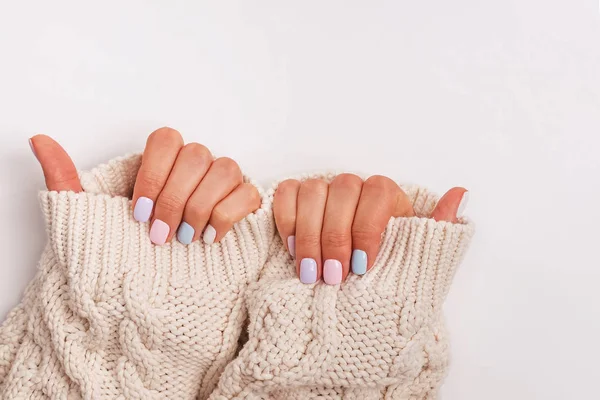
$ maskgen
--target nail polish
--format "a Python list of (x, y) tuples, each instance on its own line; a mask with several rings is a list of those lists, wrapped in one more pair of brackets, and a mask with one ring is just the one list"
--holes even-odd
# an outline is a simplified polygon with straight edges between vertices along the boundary
[(177, 238), (179, 242), (186, 245), (191, 243), (193, 239), (195, 231), (193, 227), (187, 223), (186, 222), (182, 222), (179, 227), (177, 233)]
[(150, 217), (153, 207), (154, 201), (146, 197), (140, 197), (137, 201), (134, 210), (133, 215), (135, 220), (143, 223), (149, 221)]
[(466, 191), (463, 195), (459, 207), (457, 211), (457, 218), (459, 218), (463, 217), (467, 204), (468, 205), (470, 194), (469, 196), (469, 191)]
[(351, 261), (352, 271), (355, 274), (360, 275), (364, 275), (367, 270), (367, 255), (365, 251), (356, 249), (352, 253), (352, 257)]
[(161, 245), (165, 243), (169, 234), (170, 230), (169, 226), (163, 220), (156, 219), (152, 224), (150, 231), (150, 239), (153, 244)]
[(340, 261), (333, 259), (329, 259), (324, 262), (323, 271), (323, 278), (326, 284), (332, 285), (336, 285), (341, 283), (342, 277), (342, 265)]
[(29, 142), (29, 143), (31, 150), (36, 158), (37, 160), (38, 158), (37, 154), (33, 145), (32, 139), (30, 137)]
[(216, 231), (214, 227), (213, 226), (209, 224), (205, 229), (203, 236), (203, 241), (207, 244), (213, 244), (215, 240), (216, 236)]
[(311, 258), (305, 258), (301, 260), (300, 267), (300, 280), (302, 283), (309, 284), (315, 283), (317, 279), (317, 264), (315, 260)]
[(287, 237), (287, 242), (290, 255), (293, 257), (291, 258), (295, 258), (295, 237), (294, 235)]

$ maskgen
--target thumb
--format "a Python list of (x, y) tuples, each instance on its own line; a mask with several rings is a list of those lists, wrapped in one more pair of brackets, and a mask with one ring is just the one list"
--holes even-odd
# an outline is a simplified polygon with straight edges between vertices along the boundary
[(47, 188), (51, 191), (70, 191), (79, 192), (83, 191), (81, 186), (76, 168), (71, 159), (64, 149), (55, 141), (51, 138), (45, 135), (36, 135), (30, 139), (30, 144), (33, 152), (40, 163), (44, 174)]
[(466, 207), (469, 197), (469, 192), (464, 188), (460, 187), (456, 187), (449, 190), (439, 201), (431, 215), (431, 217), (437, 221), (446, 221), (456, 223), (458, 218), (462, 217), (462, 215)]

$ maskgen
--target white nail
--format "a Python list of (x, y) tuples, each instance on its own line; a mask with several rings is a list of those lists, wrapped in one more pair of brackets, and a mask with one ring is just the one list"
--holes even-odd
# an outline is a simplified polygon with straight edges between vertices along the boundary
[(203, 235), (203, 241), (207, 244), (213, 244), (215, 240), (216, 236), (216, 232), (215, 228), (211, 225), (209, 223), (206, 228)]
[(36, 158), (38, 158), (34, 147), (33, 144), (33, 143), (31, 139), (29, 139), (29, 143), (31, 150)]
[(470, 195), (468, 190), (463, 195), (457, 213), (457, 218), (459, 218), (463, 217), (465, 209), (468, 204)]

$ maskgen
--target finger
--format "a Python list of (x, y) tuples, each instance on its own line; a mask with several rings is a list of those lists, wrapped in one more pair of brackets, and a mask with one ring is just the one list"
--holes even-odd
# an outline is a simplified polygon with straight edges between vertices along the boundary
[[(239, 186), (224, 199), (217, 204), (214, 208), (211, 215), (208, 226), (214, 228), (215, 234), (214, 242), (219, 242), (235, 224), (260, 207), (261, 201), (259, 193), (254, 185), (248, 183), (244, 183)], [(207, 229), (204, 235), (213, 235)], [(211, 242), (209, 238), (204, 242)]]
[(372, 176), (364, 182), (352, 229), (353, 249), (351, 263), (353, 273), (363, 276), (372, 266), (378, 253), (382, 234), (387, 224), (399, 207), (400, 200), (397, 200), (402, 197), (401, 190), (397, 184), (389, 178), (381, 176)]
[(163, 127), (155, 131), (148, 137), (141, 164), (136, 180), (132, 202), (134, 209), (133, 213), (136, 220), (140, 222), (146, 222), (150, 219), (155, 203), (167, 180), (180, 150), (183, 146), (183, 139), (178, 131), (167, 127)]
[(45, 135), (36, 135), (30, 139), (30, 144), (31, 148), (41, 165), (45, 178), (47, 188), (51, 191), (68, 191), (83, 192), (75, 165), (65, 150), (55, 141), (51, 138)]
[(229, 158), (224, 157), (214, 160), (208, 171), (196, 189), (187, 202), (183, 215), (183, 221), (193, 229), (192, 241), (198, 240), (202, 232), (206, 229), (207, 234), (203, 235), (203, 238), (207, 244), (213, 243), (216, 238), (216, 230), (211, 226), (206, 226), (215, 206), (232, 192), (237, 187), (242, 183), (243, 177), (240, 169), (237, 163)]
[(153, 243), (160, 245), (172, 239), (181, 221), (186, 203), (207, 172), (212, 162), (212, 155), (206, 147), (197, 143), (191, 143), (184, 146), (180, 151), (166, 183), (157, 200), (150, 232), (150, 238)]
[(323, 278), (325, 283), (333, 285), (341, 283), (348, 276), (352, 246), (352, 225), (359, 200), (363, 183), (362, 179), (355, 175), (349, 174), (340, 174), (330, 184), (326, 206), (321, 239), (322, 257), (324, 261), (323, 268)]
[(462, 217), (469, 198), (469, 193), (465, 188), (459, 187), (454, 187), (447, 192), (439, 201), (431, 215), (431, 217), (437, 221), (446, 221), (456, 223), (460, 217)]
[(323, 220), (327, 199), (328, 185), (325, 181), (318, 179), (310, 179), (301, 183), (298, 195), (297, 206), (296, 229), (296, 246), (297, 262), (296, 260), (297, 272), (301, 281), (308, 284), (313, 283), (319, 280), (322, 274), (321, 251), (321, 233), (323, 224)]
[(273, 204), (273, 208), (276, 225), (283, 242), (287, 244), (287, 249), (292, 257), (295, 257), (295, 240), (296, 214), (298, 193), (301, 185), (298, 180), (290, 179), (280, 183), (277, 187), (274, 197)]

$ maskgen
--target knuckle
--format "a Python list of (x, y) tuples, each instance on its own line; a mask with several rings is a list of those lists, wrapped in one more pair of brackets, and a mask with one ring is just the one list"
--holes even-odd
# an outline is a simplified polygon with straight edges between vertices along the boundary
[(76, 182), (79, 180), (78, 174), (76, 170), (66, 171), (62, 171), (64, 170), (57, 169), (52, 176), (52, 181), (56, 184), (63, 184), (67, 183)]
[(375, 175), (368, 178), (364, 183), (364, 188), (376, 193), (385, 194), (393, 188), (395, 184), (391, 179), (384, 176), (379, 175)]
[(303, 182), (302, 181), (301, 189), (314, 193), (320, 194), (322, 195), (326, 195), (328, 190), (328, 184), (322, 179), (309, 179)]
[(321, 242), (321, 238), (319, 234), (305, 234), (301, 235), (296, 235), (296, 248), (303, 248), (307, 249), (312, 248), (318, 248)]
[(277, 226), (281, 229), (285, 230), (287, 232), (282, 232), (287, 234), (289, 230), (290, 233), (294, 231), (296, 223), (296, 219), (295, 215), (285, 214), (280, 214), (276, 215), (276, 220)]
[(182, 151), (188, 152), (194, 160), (198, 160), (203, 162), (210, 160), (211, 156), (210, 150), (205, 146), (199, 143), (190, 143), (185, 145)]
[(171, 193), (163, 193), (158, 198), (156, 207), (170, 214), (175, 214), (181, 212), (184, 206), (185, 201), (175, 194)]
[(234, 221), (232, 216), (225, 208), (218, 206), (213, 209), (212, 213), (211, 218), (219, 222), (220, 224), (229, 225), (233, 224), (236, 221)]
[(381, 233), (377, 227), (373, 225), (363, 225), (352, 229), (352, 241), (362, 243), (366, 242), (375, 241), (379, 240)]
[(169, 144), (173, 143), (176, 144), (183, 145), (183, 139), (180, 133), (176, 130), (172, 128), (168, 127), (163, 127), (156, 130), (149, 135), (148, 141), (157, 142), (163, 144)]
[(322, 246), (325, 248), (343, 248), (350, 247), (351, 243), (351, 236), (349, 232), (338, 232), (332, 231), (330, 232), (323, 232), (322, 237)]
[(241, 178), (241, 171), (237, 163), (232, 159), (228, 157), (221, 157), (214, 161), (214, 165), (222, 171), (229, 176), (235, 176), (239, 175)]
[(186, 206), (185, 213), (185, 218), (189, 220), (192, 224), (197, 224), (207, 221), (213, 209), (205, 205), (199, 204), (194, 204)]
[(339, 175), (335, 177), (330, 186), (337, 186), (349, 188), (357, 190), (361, 188), (363, 184), (363, 180), (357, 175), (348, 173), (344, 173)]
[(261, 198), (260, 194), (255, 186), (249, 183), (245, 183), (241, 185), (243, 185), (243, 189), (247, 195), (248, 202), (251, 206), (255, 207), (255, 206), (259, 207), (261, 203)]
[(276, 194), (282, 195), (289, 194), (295, 194), (300, 186), (300, 182), (298, 180), (294, 179), (288, 179), (278, 184), (276, 192)]
[(153, 192), (157, 192), (163, 188), (164, 182), (164, 176), (157, 171), (149, 169), (143, 171), (140, 175), (136, 183), (138, 185), (145, 191)]

